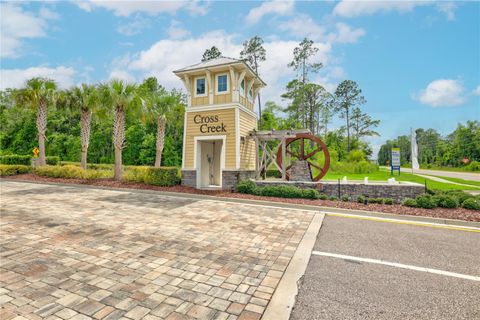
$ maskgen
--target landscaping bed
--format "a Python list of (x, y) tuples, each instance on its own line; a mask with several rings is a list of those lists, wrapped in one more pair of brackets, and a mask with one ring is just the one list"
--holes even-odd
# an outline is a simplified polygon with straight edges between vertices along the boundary
[(443, 208), (426, 209), (413, 207), (408, 207), (397, 204), (390, 205), (378, 204), (369, 204), (367, 205), (355, 202), (346, 202), (340, 201), (284, 198), (261, 196), (224, 191), (200, 190), (188, 187), (178, 185), (167, 187), (156, 186), (133, 182), (122, 182), (111, 179), (90, 179), (92, 180), (78, 179), (50, 178), (29, 173), (27, 174), (20, 174), (8, 177), (8, 179), (28, 181), (49, 182), (57, 183), (74, 184), (133, 189), (152, 190), (208, 195), (229, 198), (260, 200), (266, 201), (317, 206), (379, 212), (406, 215), (422, 216), (480, 222), (480, 211), (469, 210), (462, 208), (457, 208), (453, 209)]

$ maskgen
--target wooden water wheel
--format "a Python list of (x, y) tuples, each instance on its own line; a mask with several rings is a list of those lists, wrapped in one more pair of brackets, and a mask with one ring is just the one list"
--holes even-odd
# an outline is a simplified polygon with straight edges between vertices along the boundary
[[(307, 161), (310, 167), (310, 172), (312, 168), (318, 169), (319, 173), (314, 176), (312, 175), (312, 181), (319, 181), (328, 171), (330, 164), (330, 157), (328, 149), (324, 142), (319, 138), (311, 134), (305, 133), (300, 133), (294, 138), (290, 138), (286, 139), (286, 153), (300, 160)], [(282, 146), (280, 145), (277, 152), (276, 161), (280, 169), (282, 165)], [(323, 152), (324, 158), (325, 160), (323, 165), (313, 158), (318, 152)], [(297, 141), (299, 142), (299, 151), (292, 151), (288, 146)], [(305, 149), (305, 145), (310, 145), (313, 150), (307, 153)], [(292, 163), (286, 168), (287, 172), (287, 180), (289, 180), (288, 170), (292, 167)]]

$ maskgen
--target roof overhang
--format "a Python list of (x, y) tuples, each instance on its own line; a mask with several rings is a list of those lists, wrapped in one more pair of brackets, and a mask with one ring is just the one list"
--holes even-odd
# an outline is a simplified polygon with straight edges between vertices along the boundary
[(266, 83), (262, 80), (248, 64), (241, 60), (237, 61), (231, 62), (204, 67), (200, 66), (198, 67), (194, 67), (186, 69), (181, 69), (173, 71), (174, 74), (181, 78), (185, 75), (198, 75), (203, 74), (203, 71), (217, 71), (223, 69), (226, 67), (245, 67), (248, 71), (251, 77), (253, 77), (257, 80), (261, 87), (265, 87)]

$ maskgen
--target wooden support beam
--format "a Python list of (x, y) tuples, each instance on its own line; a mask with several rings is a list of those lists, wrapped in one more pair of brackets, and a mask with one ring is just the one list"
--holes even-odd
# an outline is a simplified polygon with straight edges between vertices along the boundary
[(286, 138), (282, 138), (282, 174), (282, 180), (286, 181)]
[(256, 174), (256, 179), (259, 179), (260, 175), (260, 170), (259, 172), (260, 167), (259, 150), (260, 146), (259, 145), (259, 141), (257, 137), (255, 137), (255, 141), (256, 159), (256, 168), (255, 166)]

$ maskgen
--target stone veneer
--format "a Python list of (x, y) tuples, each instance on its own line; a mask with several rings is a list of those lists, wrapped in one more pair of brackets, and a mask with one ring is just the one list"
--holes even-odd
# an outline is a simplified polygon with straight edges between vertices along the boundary
[(342, 197), (347, 196), (352, 199), (356, 199), (360, 195), (372, 198), (391, 198), (398, 202), (399, 202), (406, 198), (414, 198), (424, 193), (426, 188), (422, 185), (416, 184), (396, 184), (374, 183), (365, 184), (361, 183), (350, 183), (346, 184), (334, 182), (322, 182), (280, 181), (256, 181), (257, 186), (278, 185), (286, 185), (295, 186), (301, 188), (313, 188), (328, 196)]
[[(235, 170), (229, 171), (231, 170), (222, 170), (222, 190), (233, 190), (238, 182), (245, 179), (254, 178), (255, 174), (255, 171)], [(196, 170), (182, 170), (182, 185), (196, 188)]]
[(245, 170), (240, 171), (234, 170), (236, 171), (224, 171), (226, 170), (222, 171), (222, 189), (225, 190), (235, 190), (236, 185), (239, 181), (248, 179), (256, 177), (255, 176), (255, 171), (243, 171)]
[(194, 187), (195, 189), (196, 185), (196, 170), (182, 170), (181, 173), (181, 185), (183, 186)]

